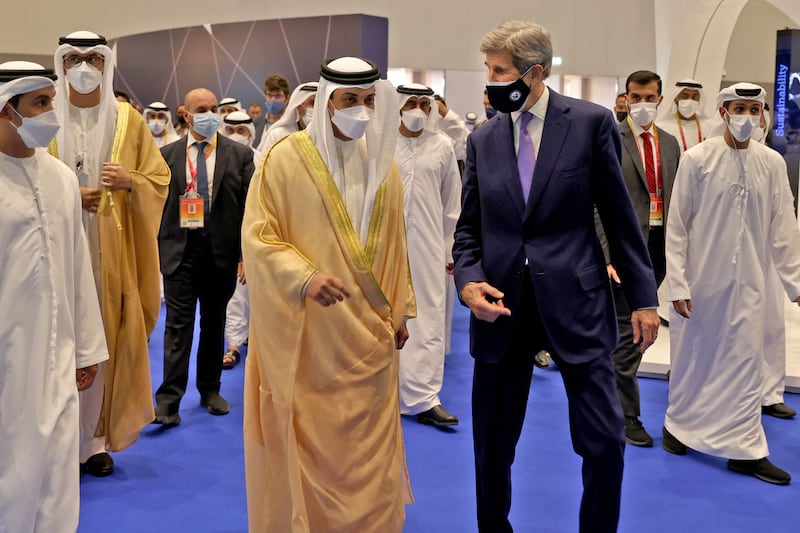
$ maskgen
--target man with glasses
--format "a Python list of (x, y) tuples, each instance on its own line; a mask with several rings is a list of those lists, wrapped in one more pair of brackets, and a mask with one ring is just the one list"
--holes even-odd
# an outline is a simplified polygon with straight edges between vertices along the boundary
[[(80, 188), (84, 228), (87, 234), (94, 276), (110, 360), (100, 366), (96, 379), (97, 385), (80, 394), (80, 461), (85, 471), (95, 476), (111, 475), (115, 464), (107, 452), (123, 450), (137, 440), (140, 429), (154, 420), (147, 340), (156, 323), (160, 310), (157, 234), (170, 176), (169, 169), (161, 156), (144, 119), (129, 104), (117, 102), (113, 90), (115, 56), (102, 36), (80, 30), (60, 39), (53, 61), (59, 71), (55, 109), (62, 127), (49, 150), (77, 174)], [(98, 328), (102, 324), (86, 324)]]

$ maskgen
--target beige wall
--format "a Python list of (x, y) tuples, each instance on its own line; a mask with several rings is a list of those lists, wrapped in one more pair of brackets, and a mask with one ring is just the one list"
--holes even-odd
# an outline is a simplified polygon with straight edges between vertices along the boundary
[(655, 64), (655, 47), (652, 29), (654, 25), (652, 0), (604, 0), (582, 1), (522, 0), (495, 0), (489, 3), (470, 0), (399, 1), (395, 0), (301, 0), (296, 2), (261, 0), (237, 0), (230, 2), (215, 0), (46, 0), (47, 10), (40, 3), (15, 3), (14, 24), (5, 24), (0, 36), (0, 53), (53, 54), (58, 37), (78, 29), (89, 29), (111, 38), (157, 30), (211, 23), (335, 14), (362, 13), (389, 18), (389, 65), (398, 67), (439, 68), (465, 70), (482, 69), (482, 58), (477, 49), (481, 34), (499, 22), (510, 18), (535, 19), (552, 32), (556, 54), (564, 58), (563, 73), (621, 75), (637, 68), (653, 68)]

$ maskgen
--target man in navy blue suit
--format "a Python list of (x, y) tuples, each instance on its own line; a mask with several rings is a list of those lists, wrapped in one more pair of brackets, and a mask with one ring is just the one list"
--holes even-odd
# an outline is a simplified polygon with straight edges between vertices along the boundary
[(654, 341), (658, 326), (656, 287), (649, 256), (624, 182), (619, 162), (621, 143), (616, 121), (609, 111), (593, 104), (561, 96), (543, 84), (551, 69), (552, 47), (548, 31), (534, 23), (509, 21), (486, 33), (481, 44), (488, 72), (487, 90), (491, 105), (500, 112), (469, 137), (462, 195), (462, 212), (456, 230), (454, 249), (456, 287), (462, 301), (471, 309), (470, 348), (475, 361), (473, 383), (473, 426), (479, 531), (492, 533), (512, 531), (508, 516), (511, 498), (510, 470), (523, 424), (535, 353), (545, 348), (560, 367), (569, 403), (570, 428), (574, 449), (583, 459), (583, 496), (580, 511), (581, 532), (614, 532), (618, 524), (624, 448), (624, 422), (610, 356), (617, 342), (616, 315), (602, 251), (595, 231), (594, 207), (602, 220), (631, 308), (635, 340), (644, 352)]

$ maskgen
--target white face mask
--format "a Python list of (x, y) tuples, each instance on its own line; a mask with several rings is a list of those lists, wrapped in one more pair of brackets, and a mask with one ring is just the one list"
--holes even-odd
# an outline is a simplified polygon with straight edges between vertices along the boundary
[(411, 132), (417, 132), (422, 130), (428, 117), (425, 112), (418, 108), (401, 112), (401, 119), (404, 126)]
[(681, 116), (685, 118), (690, 118), (696, 114), (699, 107), (699, 102), (691, 99), (684, 99), (677, 102), (678, 111)]
[(228, 138), (241, 144), (246, 146), (250, 146), (250, 141), (249, 137), (246, 136), (238, 133), (234, 133), (230, 135), (228, 135)]
[(60, 128), (60, 126), (55, 111), (51, 110), (34, 117), (23, 117), (15, 108), (11, 107), (14, 111), (22, 120), (21, 126), (15, 126), (20, 137), (25, 145), (29, 148), (48, 147), (50, 143)]
[(89, 65), (85, 62), (82, 63), (66, 71), (67, 80), (72, 89), (81, 94), (88, 94), (93, 92), (101, 84), (103, 73), (94, 67)]
[(726, 111), (728, 118), (728, 124), (727, 126), (730, 133), (738, 142), (742, 143), (751, 138), (756, 129), (760, 129), (760, 116), (746, 115), (731, 115)]
[(166, 124), (167, 124), (166, 120), (153, 119), (149, 119), (147, 122), (149, 128), (154, 135), (159, 136), (166, 128)]
[(642, 102), (629, 105), (629, 114), (633, 122), (637, 124), (638, 126), (643, 127), (651, 123), (655, 118), (658, 104), (650, 102)]
[(307, 108), (303, 114), (302, 119), (303, 124), (304, 124), (307, 128), (310, 123), (313, 117), (313, 107), (309, 107), (311, 108)]
[(343, 135), (353, 140), (361, 138), (365, 133), (370, 120), (374, 111), (370, 108), (363, 105), (359, 105), (342, 109), (333, 108), (333, 115), (331, 118), (332, 123), (336, 126)]

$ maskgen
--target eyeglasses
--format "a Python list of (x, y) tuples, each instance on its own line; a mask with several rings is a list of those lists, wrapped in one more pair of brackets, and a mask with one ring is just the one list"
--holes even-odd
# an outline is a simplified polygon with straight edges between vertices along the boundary
[(83, 62), (85, 62), (91, 66), (96, 67), (101, 67), (104, 63), (104, 56), (97, 54), (92, 54), (85, 57), (76, 54), (72, 54), (64, 57), (63, 62), (64, 67), (68, 69), (79, 65)]

